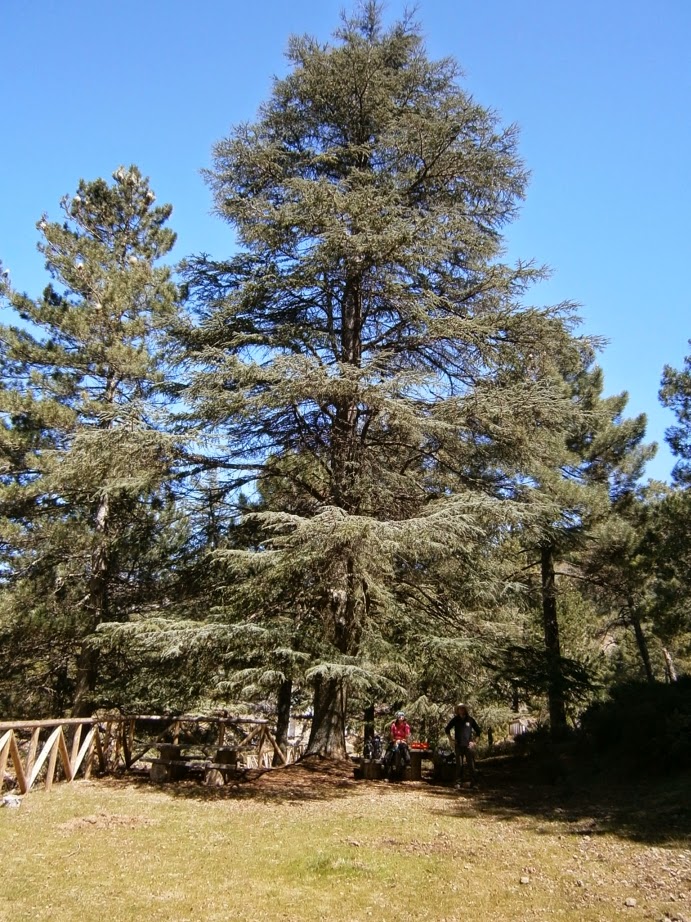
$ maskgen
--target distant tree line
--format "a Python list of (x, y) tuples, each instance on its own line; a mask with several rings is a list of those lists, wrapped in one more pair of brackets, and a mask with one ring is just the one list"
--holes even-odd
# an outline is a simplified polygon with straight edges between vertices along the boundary
[(216, 145), (208, 178), (218, 216), (232, 226), (238, 247), (223, 260), (199, 254), (171, 267), (170, 205), (160, 205), (138, 167), (118, 167), (110, 180), (83, 181), (61, 202), (62, 217), (37, 223), (50, 282), (39, 299), (14, 291), (3, 275), (2, 299), (17, 319), (2, 329), (0, 400), (0, 711), (10, 718), (85, 714), (104, 708), (143, 712), (222, 707), (265, 709), (285, 743), (291, 709), (312, 710), (309, 752), (342, 757), (346, 724), (374, 702), (405, 706), (429, 734), (459, 696), (492, 724), (524, 708), (560, 733), (609, 688), (632, 678), (671, 682), (691, 664), (691, 355), (681, 372), (665, 367), (660, 397), (678, 420), (666, 437), (678, 460), (670, 486), (641, 480), (655, 447), (645, 443), (645, 417), (626, 418), (627, 394), (605, 396), (596, 338), (579, 335), (575, 305), (533, 306), (528, 292), (546, 273), (531, 262), (506, 263), (502, 232), (517, 215), (528, 177), (517, 152), (517, 133), (463, 91), (456, 62), (429, 60), (418, 27), (407, 19), (386, 28), (377, 2), (344, 19), (329, 45), (304, 36), (289, 41), (289, 68), (255, 118)]

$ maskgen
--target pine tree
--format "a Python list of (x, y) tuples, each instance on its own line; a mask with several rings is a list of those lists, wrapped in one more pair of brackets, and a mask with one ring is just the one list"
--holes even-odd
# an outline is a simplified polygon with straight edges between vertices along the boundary
[(663, 643), (668, 676), (676, 672), (668, 647), (672, 649), (687, 669), (691, 654), (691, 607), (689, 603), (691, 584), (691, 468), (691, 355), (687, 355), (681, 371), (665, 365), (659, 399), (663, 405), (672, 410), (676, 418), (676, 424), (667, 429), (665, 436), (671, 450), (677, 459), (672, 475), (673, 483), (671, 488), (658, 493), (649, 504), (648, 532), (643, 543), (644, 554), (649, 563), (654, 585), (653, 611), (656, 631)]
[(640, 567), (647, 579), (648, 596), (646, 610), (652, 623), (655, 636), (659, 643), (664, 665), (664, 674), (668, 680), (675, 680), (678, 672), (690, 673), (691, 664), (691, 491), (678, 487), (658, 489), (657, 494), (649, 496), (645, 505), (644, 532), (638, 548), (641, 560)]
[(459, 70), (453, 60), (429, 61), (417, 26), (406, 20), (386, 29), (377, 3), (369, 3), (340, 26), (331, 45), (306, 37), (290, 39), (288, 76), (276, 82), (254, 125), (241, 126), (215, 147), (213, 168), (208, 174), (219, 216), (233, 225), (241, 251), (223, 266), (203, 259), (190, 262), (187, 278), (201, 323), (188, 333), (190, 353), (199, 368), (186, 395), (201, 419), (223, 437), (218, 461), (252, 473), (259, 485), (280, 480), (278, 495), (294, 497), (259, 516), (265, 535), (259, 551), (225, 555), (235, 579), (251, 583), (257, 603), (247, 616), (265, 618), (272, 586), (292, 586), (292, 595), (282, 602), (314, 664), (307, 674), (315, 689), (309, 753), (344, 754), (344, 703), (348, 680), (359, 670), (365, 643), (402, 614), (395, 586), (403, 567), (412, 581), (455, 551), (488, 540), (492, 531), (521, 517), (515, 483), (572, 411), (565, 388), (543, 369), (572, 348), (570, 305), (547, 310), (523, 306), (526, 289), (543, 274), (530, 264), (502, 264), (502, 228), (515, 217), (526, 183), (514, 126), (505, 128), (458, 86)]
[[(1, 504), (5, 585), (3, 627), (11, 632), (23, 620), (34, 623), (29, 642), (36, 644), (39, 628), (48, 648), (61, 649), (59, 672), (74, 714), (89, 713), (98, 676), (98, 654), (88, 640), (101, 622), (125, 619), (138, 608), (160, 600), (161, 559), (152, 549), (176, 530), (174, 512), (164, 486), (173, 455), (171, 439), (164, 427), (166, 357), (163, 337), (177, 315), (177, 292), (168, 268), (155, 265), (172, 249), (176, 237), (166, 226), (172, 206), (157, 206), (149, 184), (136, 167), (117, 169), (112, 181), (80, 182), (76, 194), (63, 200), (64, 223), (40, 219), (41, 250), (53, 281), (38, 300), (12, 292), (9, 300), (24, 325), (3, 329), (3, 387), (0, 393), (3, 459)], [(176, 543), (168, 537), (166, 555)]]
[[(553, 500), (555, 507), (550, 519), (541, 523), (537, 551), (540, 576), (540, 598), (551, 729), (557, 735), (566, 728), (567, 671), (578, 677), (581, 673), (576, 664), (567, 662), (562, 655), (558, 609), (558, 562), (594, 581), (604, 582), (608, 572), (610, 589), (615, 588), (609, 564), (632, 552), (631, 523), (626, 521), (637, 498), (639, 481), (647, 461), (655, 452), (655, 446), (644, 445), (646, 419), (643, 414), (629, 420), (622, 416), (629, 398), (626, 393), (604, 398), (602, 369), (596, 365), (594, 351), (585, 348), (577, 365), (564, 371), (564, 379), (580, 412), (550, 463), (537, 472), (538, 489)], [(634, 626), (644, 662), (647, 653), (633, 601), (633, 590), (631, 582), (626, 603), (629, 622)]]
[(678, 459), (673, 472), (673, 478), (676, 483), (685, 486), (691, 483), (691, 354), (684, 359), (684, 368), (680, 371), (668, 366), (664, 367), (660, 397), (662, 405), (672, 410), (677, 418), (677, 424), (668, 428), (665, 435), (667, 441), (672, 452)]

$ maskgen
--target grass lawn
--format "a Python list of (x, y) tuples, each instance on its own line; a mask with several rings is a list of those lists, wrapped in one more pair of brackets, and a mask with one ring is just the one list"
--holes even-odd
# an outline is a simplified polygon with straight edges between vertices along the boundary
[(64, 922), (167, 920), (171, 922), (233, 922), (273, 920), (464, 920), (501, 922), (544, 919), (583, 922), (593, 920), (691, 920), (691, 861), (688, 789), (682, 778), (649, 798), (643, 790), (620, 790), (616, 796), (580, 792), (573, 785), (553, 786), (494, 767), (487, 760), (479, 789), (458, 791), (426, 783), (354, 782), (349, 766), (291, 766), (234, 788), (210, 789), (194, 783), (154, 786), (138, 780), (110, 779), (55, 785), (51, 793), (31, 792), (17, 809), (0, 809), (1, 872), (0, 921), (48, 920)]

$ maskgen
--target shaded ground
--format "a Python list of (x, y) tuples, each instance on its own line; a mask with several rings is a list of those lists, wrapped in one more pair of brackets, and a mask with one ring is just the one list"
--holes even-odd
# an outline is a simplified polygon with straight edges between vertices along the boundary
[(519, 815), (528, 816), (545, 823), (565, 821), (574, 825), (578, 834), (595, 836), (608, 832), (627, 838), (652, 844), (680, 842), (688, 844), (691, 839), (691, 777), (688, 773), (650, 778), (633, 779), (611, 767), (599, 767), (591, 762), (580, 761), (572, 754), (557, 759), (537, 760), (502, 757), (485, 760), (482, 764), (482, 783), (476, 802), (478, 811), (508, 817)]
[[(687, 774), (651, 780), (617, 779), (612, 771), (596, 771), (592, 764), (582, 764), (572, 753), (558, 757), (537, 758), (505, 756), (486, 757), (478, 763), (478, 786), (455, 791), (452, 786), (435, 783), (430, 772), (419, 782), (387, 782), (354, 780), (353, 764), (314, 757), (277, 769), (248, 772), (244, 779), (218, 788), (205, 786), (197, 782), (180, 782), (165, 785), (166, 792), (175, 797), (210, 800), (227, 798), (259, 800), (269, 802), (306, 802), (348, 797), (380, 797), (395, 789), (434, 794), (463, 804), (463, 812), (505, 819), (524, 817), (546, 825), (567, 824), (571, 832), (584, 836), (596, 836), (608, 833), (653, 845), (691, 842), (691, 777)], [(148, 777), (139, 782), (149, 785)]]

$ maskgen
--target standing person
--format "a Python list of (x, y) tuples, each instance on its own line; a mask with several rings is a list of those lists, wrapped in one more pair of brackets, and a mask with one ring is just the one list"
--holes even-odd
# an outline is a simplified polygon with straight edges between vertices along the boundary
[(446, 726), (445, 731), (450, 738), (452, 730), (455, 747), (456, 762), (455, 779), (456, 786), (460, 786), (464, 778), (464, 765), (467, 765), (470, 778), (471, 786), (475, 784), (475, 745), (473, 739), (473, 734), (480, 735), (481, 731), (465, 704), (457, 704), (455, 708), (455, 714)]
[(411, 759), (408, 745), (411, 733), (411, 729), (408, 723), (404, 712), (399, 711), (396, 716), (390, 727), (390, 741), (386, 756), (386, 763), (387, 771), (393, 765), (396, 749), (400, 747), (401, 754), (406, 768), (410, 765)]

